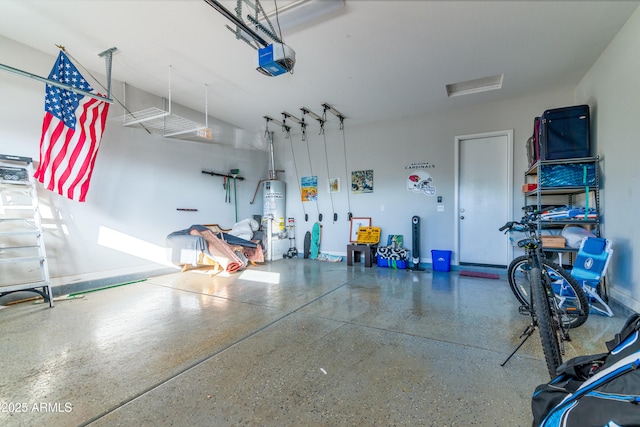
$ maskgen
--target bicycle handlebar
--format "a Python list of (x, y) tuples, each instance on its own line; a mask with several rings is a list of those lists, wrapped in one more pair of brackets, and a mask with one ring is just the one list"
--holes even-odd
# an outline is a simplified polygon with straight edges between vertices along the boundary
[(531, 222), (540, 214), (534, 213), (525, 215), (520, 221), (509, 221), (503, 226), (499, 228), (499, 231), (505, 231), (505, 230), (509, 231), (514, 230), (519, 231), (523, 231), (527, 230), (532, 231), (535, 229), (535, 225)]
[(513, 226), (518, 223), (511, 221), (509, 222), (508, 222), (503, 226), (499, 228), (499, 231), (503, 231), (507, 229), (512, 229)]

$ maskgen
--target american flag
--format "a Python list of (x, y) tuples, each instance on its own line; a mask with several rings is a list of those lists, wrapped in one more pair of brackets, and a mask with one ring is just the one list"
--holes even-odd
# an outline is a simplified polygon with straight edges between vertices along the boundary
[[(45, 109), (40, 146), (40, 162), (34, 177), (48, 189), (72, 200), (84, 202), (107, 118), (109, 103), (64, 89), (46, 84)], [(91, 93), (92, 88), (62, 50), (48, 78)]]

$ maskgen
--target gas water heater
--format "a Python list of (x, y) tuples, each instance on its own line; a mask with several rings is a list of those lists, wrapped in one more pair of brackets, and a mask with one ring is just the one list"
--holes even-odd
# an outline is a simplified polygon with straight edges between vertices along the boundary
[(271, 169), (269, 173), (269, 179), (262, 182), (263, 202), (263, 217), (262, 224), (266, 237), (267, 249), (266, 260), (270, 261), (282, 259), (289, 249), (289, 241), (286, 228), (286, 186), (285, 182), (277, 179), (277, 173), (275, 167), (273, 148), (273, 133), (269, 131), (269, 143), (271, 163)]
[(263, 182), (263, 218), (272, 220), (277, 226), (274, 234), (280, 234), (281, 232), (285, 233), (286, 203), (285, 195), (286, 193), (286, 185), (283, 181), (277, 180), (267, 180)]

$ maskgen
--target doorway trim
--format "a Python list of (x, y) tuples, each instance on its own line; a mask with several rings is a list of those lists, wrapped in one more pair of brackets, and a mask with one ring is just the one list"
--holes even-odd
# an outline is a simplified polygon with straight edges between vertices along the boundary
[[(460, 246), (459, 192), (460, 178), (460, 143), (464, 140), (503, 136), (507, 136), (507, 177), (508, 181), (507, 192), (507, 203), (509, 220), (513, 220), (513, 205), (514, 201), (513, 188), (514, 183), (513, 152), (513, 129), (503, 130), (490, 132), (471, 134), (455, 136), (454, 153), (454, 213), (455, 217), (454, 238), (454, 255), (452, 261), (455, 266), (460, 264), (459, 256)], [(505, 242), (508, 258), (513, 259), (513, 248), (508, 239), (505, 239)]]

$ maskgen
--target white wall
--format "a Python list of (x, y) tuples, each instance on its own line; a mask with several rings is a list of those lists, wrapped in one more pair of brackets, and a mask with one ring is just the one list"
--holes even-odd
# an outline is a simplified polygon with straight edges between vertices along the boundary
[[(165, 238), (171, 232), (187, 228), (193, 224), (216, 223), (229, 228), (235, 223), (235, 206), (225, 202), (222, 178), (203, 174), (202, 169), (224, 172), (236, 167), (247, 180), (237, 181), (238, 205), (238, 219), (262, 213), (262, 203), (249, 204), (259, 180), (266, 177), (268, 166), (266, 151), (240, 150), (224, 145), (181, 141), (148, 134), (141, 129), (123, 128), (121, 118), (123, 109), (115, 102), (110, 108), (108, 121), (97, 159), (91, 184), (85, 203), (74, 202), (45, 190), (39, 191), (51, 277), (53, 286), (166, 268)], [(0, 153), (39, 158), (39, 142), (44, 110), (44, 83), (2, 71), (0, 80)], [(56, 58), (0, 37), (0, 48), (3, 63), (41, 76), (47, 76)], [(163, 107), (161, 99), (136, 93), (137, 102)], [(122, 85), (114, 81), (114, 95), (122, 100)], [(181, 212), (176, 208), (195, 208), (198, 212)], [(134, 97), (127, 93), (127, 106)], [(184, 116), (191, 119), (185, 109)]]
[[(406, 247), (411, 250), (411, 216), (421, 216), (421, 257), (423, 262), (431, 263), (431, 249), (453, 250), (455, 246), (454, 237), (455, 218), (454, 205), (454, 144), (455, 136), (510, 129), (514, 129), (514, 219), (520, 219), (524, 201), (521, 190), (527, 165), (525, 141), (533, 133), (533, 119), (546, 109), (572, 105), (572, 89), (563, 90), (498, 103), (445, 111), (352, 127), (345, 119), (345, 132), (348, 178), (345, 172), (343, 140), (336, 119), (327, 124), (326, 137), (329, 156), (329, 172), (332, 177), (340, 177), (343, 188), (341, 193), (333, 193), (333, 206), (339, 217), (335, 224), (332, 220), (331, 198), (327, 189), (327, 172), (324, 149), (324, 140), (313, 127), (307, 131), (312, 162), (310, 169), (305, 143), (301, 142), (300, 133), (294, 133), (292, 137), (299, 176), (309, 175), (311, 170), (318, 176), (319, 188), (318, 208), (323, 214), (321, 251), (344, 256), (349, 238), (349, 224), (347, 217), (349, 198), (353, 216), (372, 217), (373, 225), (380, 226), (384, 243), (388, 234), (404, 234)], [(287, 192), (287, 216), (295, 217), (298, 225), (296, 238), (300, 248), (304, 234), (318, 218), (315, 202), (305, 202), (304, 207), (310, 219), (305, 223), (297, 185), (290, 144), (281, 133), (276, 132), (277, 167), (286, 170)], [(434, 197), (408, 191), (406, 181), (410, 172), (404, 167), (416, 162), (427, 162), (436, 167), (425, 169), (432, 177), (437, 193)], [(374, 169), (374, 193), (348, 195), (351, 171)], [(444, 212), (437, 212), (436, 196), (443, 196)]]
[(614, 255), (610, 267), (609, 281), (612, 297), (635, 310), (640, 312), (640, 252), (639, 248), (640, 230), (637, 214), (640, 210), (640, 193), (638, 185), (640, 178), (638, 160), (640, 149), (638, 144), (640, 132), (640, 44), (640, 8), (631, 17), (576, 88), (575, 92), (576, 102), (589, 104), (593, 112), (592, 136), (595, 140), (604, 178), (603, 182), (602, 201), (605, 237), (613, 240)]

